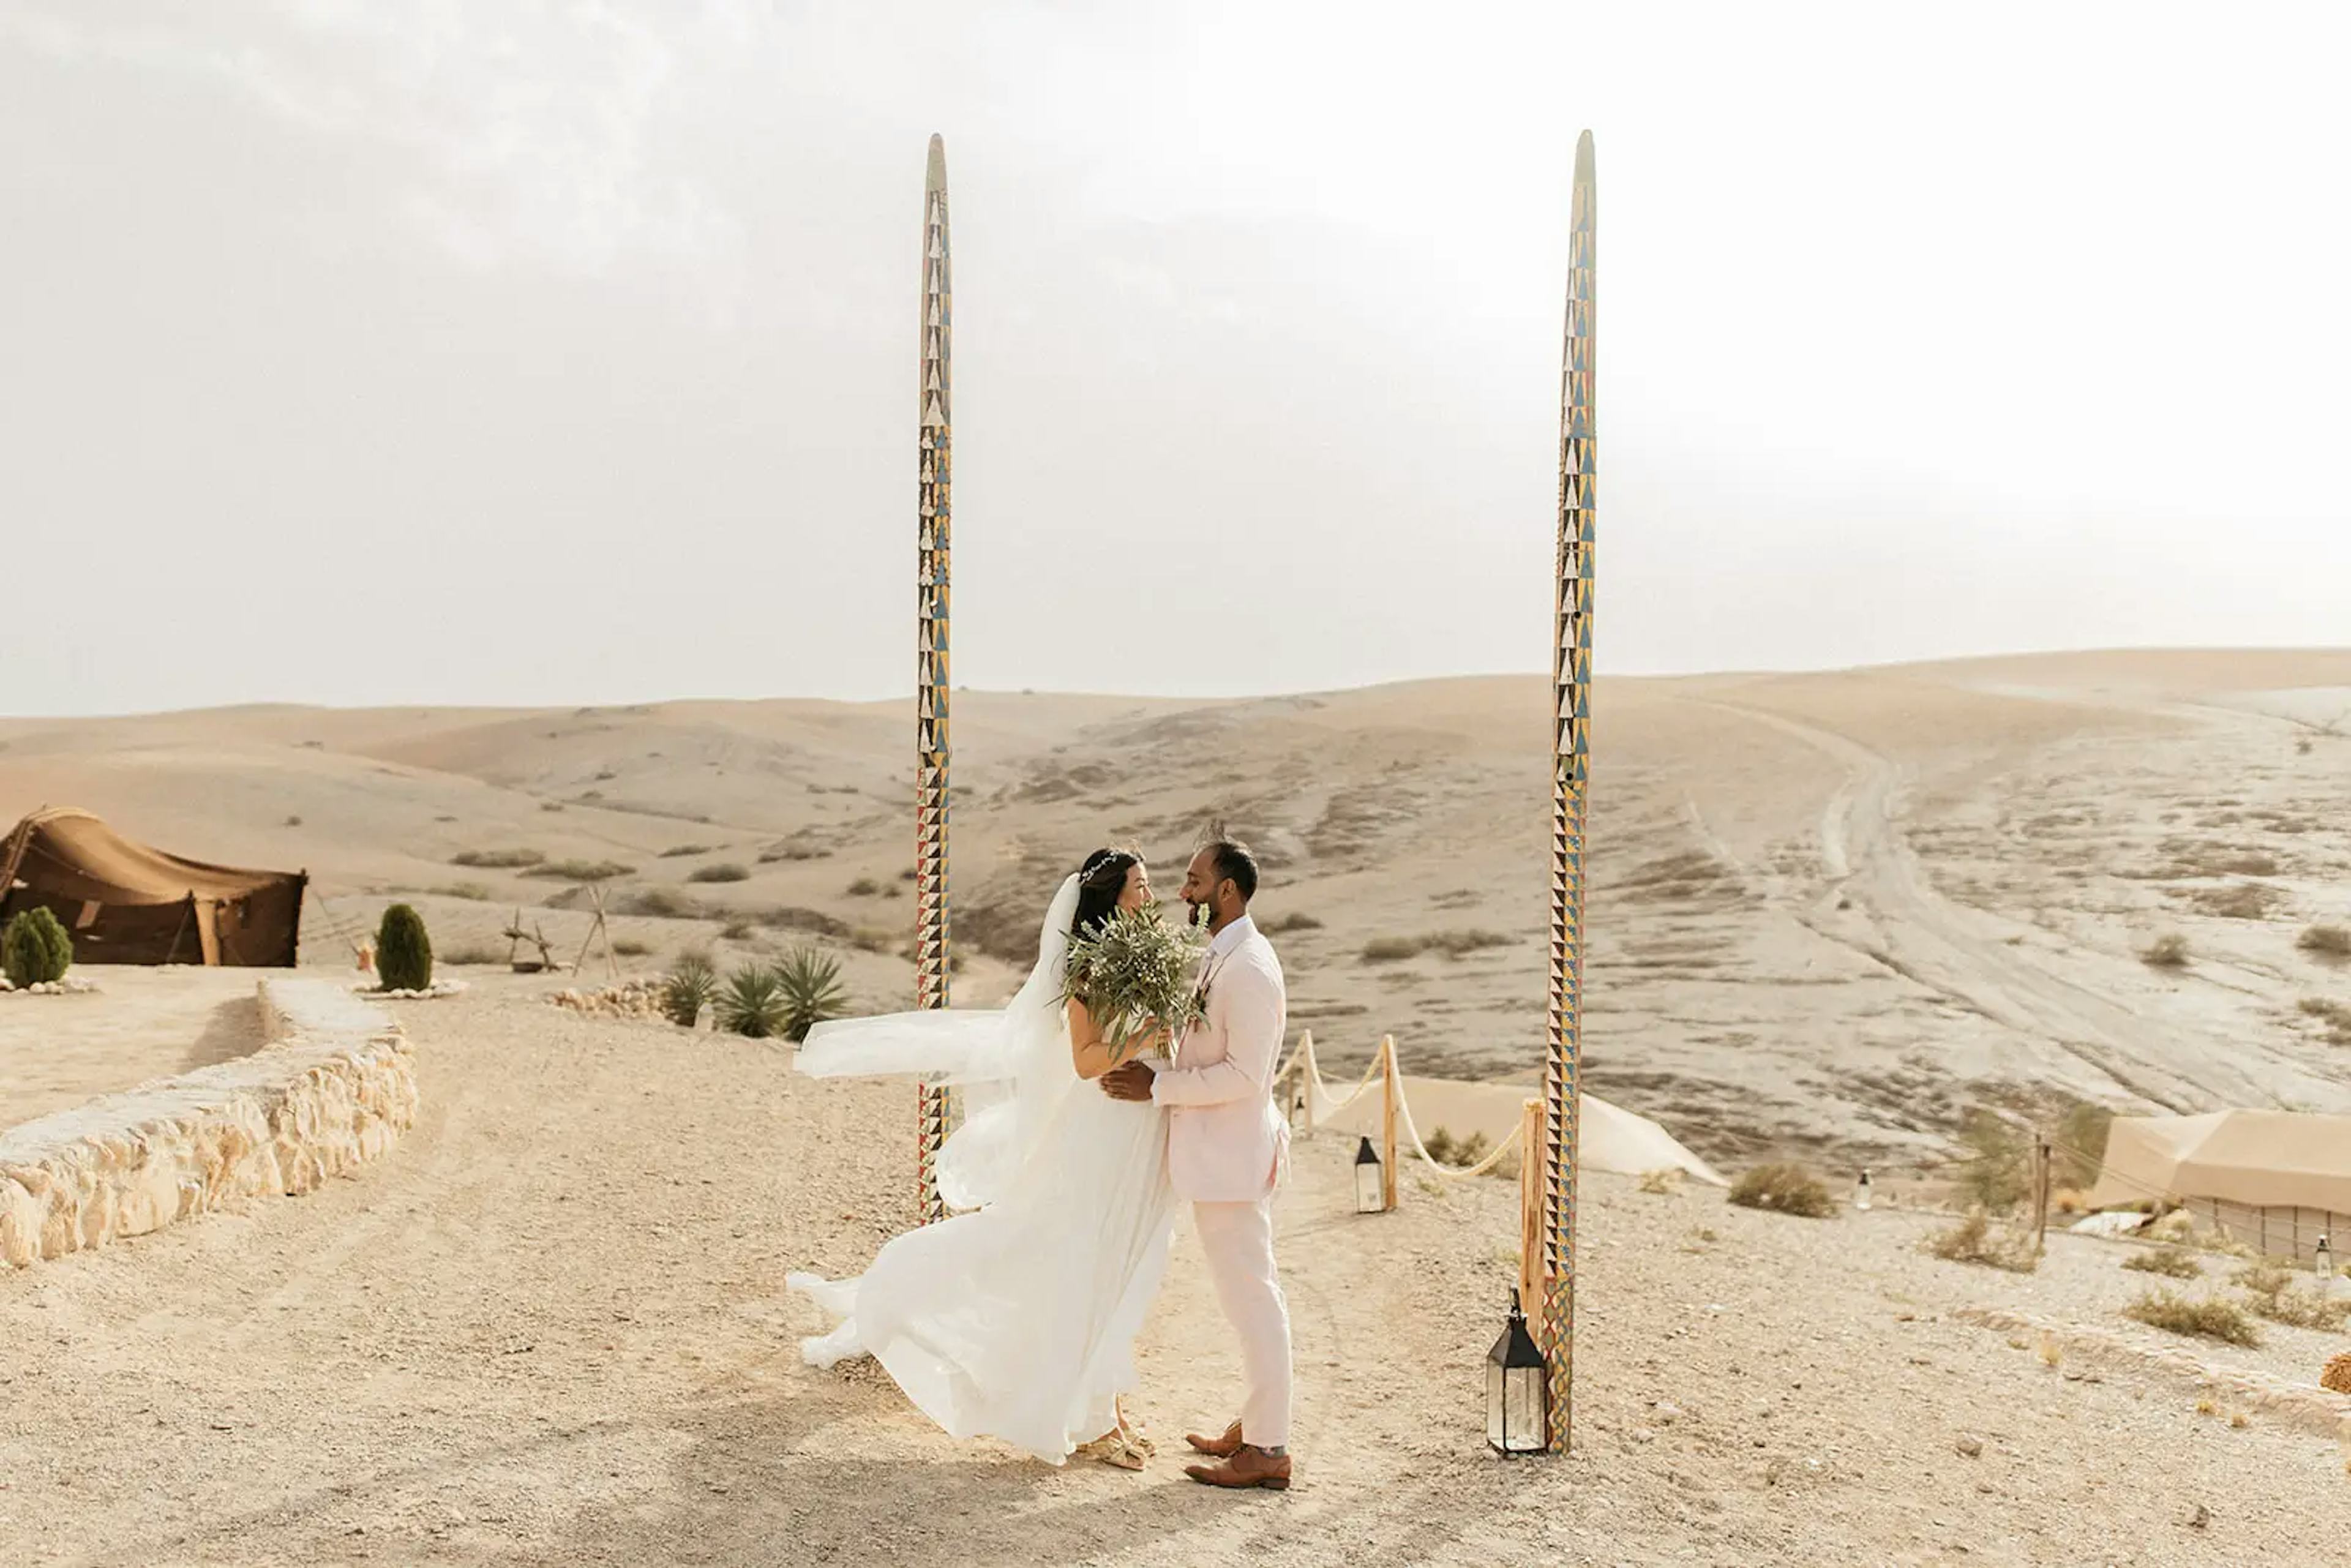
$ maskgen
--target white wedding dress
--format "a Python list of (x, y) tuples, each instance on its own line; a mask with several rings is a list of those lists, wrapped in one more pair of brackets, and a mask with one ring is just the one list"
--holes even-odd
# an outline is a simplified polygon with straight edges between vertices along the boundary
[(1173, 1223), (1165, 1113), (1151, 1105), (1114, 1102), (1075, 1075), (1061, 998), (1077, 878), (1065, 881), (1044, 921), (1037, 968), (1004, 1012), (936, 1010), (828, 1024), (810, 1032), (795, 1068), (816, 1077), (918, 1072), (961, 1086), (967, 1118), (940, 1152), (939, 1184), (951, 1207), (972, 1210), (890, 1239), (861, 1277), (836, 1282), (796, 1273), (787, 1282), (845, 1319), (831, 1333), (802, 1342), (803, 1358), (820, 1367), (862, 1353), (875, 1356), (915, 1405), (952, 1436), (998, 1437), (1055, 1464), (1118, 1425), (1114, 1399), (1136, 1385), (1132, 1345), (1164, 1273)]

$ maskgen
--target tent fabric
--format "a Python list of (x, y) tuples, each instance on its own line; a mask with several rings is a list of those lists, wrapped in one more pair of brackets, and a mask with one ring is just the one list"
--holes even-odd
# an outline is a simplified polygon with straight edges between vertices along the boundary
[[(1727, 1187), (1728, 1181), (1654, 1121), (1583, 1092), (1576, 1151), (1580, 1168), (1637, 1176), (1652, 1170), (1678, 1168), (1702, 1183)], [(1499, 1145), (1518, 1130), (1525, 1099), (1541, 1093), (1540, 1086), (1480, 1082), (1399, 1075), (1403, 1094), (1424, 1137), (1441, 1126), (1458, 1138), (1481, 1133), (1490, 1145)], [(1381, 1128), (1384, 1103), (1375, 1087), (1343, 1107), (1326, 1092), (1318, 1096), (1314, 1125), (1350, 1134), (1377, 1135)]]
[(50, 908), (72, 936), (78, 960), (95, 963), (158, 964), (178, 962), (254, 967), (291, 967), (297, 958), (306, 874), (227, 867), (187, 859), (125, 839), (92, 813), (68, 808), (40, 810), (25, 819), (0, 844), (0, 871), (10, 854), (17, 855), (13, 885), (0, 889), (0, 918), (34, 906)]
[(2113, 1122), (2100, 1176), (2087, 1200), (2092, 1207), (2129, 1203), (2154, 1197), (2214, 1199), (2255, 1207), (2300, 1207), (2351, 1213), (2351, 1116), (2244, 1109), (2186, 1116), (2117, 1118)]

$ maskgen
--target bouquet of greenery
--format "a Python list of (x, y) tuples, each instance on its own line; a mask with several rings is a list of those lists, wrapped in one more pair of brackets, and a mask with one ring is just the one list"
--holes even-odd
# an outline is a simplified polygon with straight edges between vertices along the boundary
[(1163, 1028), (1178, 1037), (1203, 1015), (1194, 979), (1206, 942), (1194, 927), (1167, 922), (1155, 904), (1135, 910), (1118, 910), (1094, 933), (1072, 936), (1062, 999), (1083, 998), (1115, 1061), (1123, 1061), (1156, 1039)]

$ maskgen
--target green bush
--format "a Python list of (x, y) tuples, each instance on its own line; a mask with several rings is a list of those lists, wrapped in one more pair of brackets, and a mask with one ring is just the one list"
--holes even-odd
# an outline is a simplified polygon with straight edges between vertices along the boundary
[(785, 1009), (783, 1035), (795, 1042), (804, 1040), (810, 1030), (820, 1023), (843, 1016), (849, 998), (841, 983), (841, 966), (837, 957), (810, 949), (794, 947), (778, 961), (774, 967)]
[(429, 936), (421, 915), (409, 904), (396, 904), (387, 907), (380, 924), (376, 947), (377, 972), (382, 988), (391, 990), (424, 990), (432, 984), (433, 955)]
[(69, 936), (52, 912), (43, 906), (25, 910), (10, 919), (0, 935), (0, 967), (12, 983), (21, 988), (60, 980), (70, 967), (74, 955)]
[(663, 983), (659, 1004), (664, 1014), (671, 1022), (691, 1029), (697, 1025), (703, 1009), (714, 1001), (719, 989), (716, 969), (707, 955), (698, 950), (683, 954)]
[(715, 998), (714, 1017), (716, 1026), (724, 1031), (755, 1039), (773, 1038), (783, 1033), (789, 1020), (780, 980), (775, 969), (763, 963), (755, 962), (734, 970)]

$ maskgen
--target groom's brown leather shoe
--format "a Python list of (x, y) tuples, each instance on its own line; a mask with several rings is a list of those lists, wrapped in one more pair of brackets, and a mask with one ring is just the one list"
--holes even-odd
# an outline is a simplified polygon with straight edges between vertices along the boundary
[(1288, 1490), (1291, 1479), (1291, 1460), (1287, 1455), (1272, 1456), (1255, 1447), (1243, 1444), (1233, 1455), (1215, 1465), (1194, 1465), (1186, 1467), (1186, 1475), (1205, 1485), (1235, 1490), (1252, 1489)]
[(1187, 1434), (1186, 1440), (1196, 1450), (1220, 1459), (1229, 1458), (1243, 1447), (1242, 1425), (1237, 1418), (1219, 1437), (1208, 1437), (1196, 1434)]

